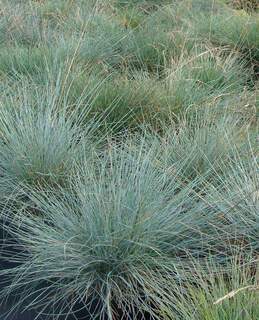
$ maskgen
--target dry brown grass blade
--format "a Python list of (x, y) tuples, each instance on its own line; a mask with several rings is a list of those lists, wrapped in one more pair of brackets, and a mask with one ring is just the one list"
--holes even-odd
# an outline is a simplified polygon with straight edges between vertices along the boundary
[(233, 297), (237, 294), (242, 291), (249, 290), (258, 290), (259, 288), (259, 286), (249, 285), (247, 286), (230, 291), (229, 293), (215, 301), (213, 304), (216, 305), (221, 303), (225, 300)]

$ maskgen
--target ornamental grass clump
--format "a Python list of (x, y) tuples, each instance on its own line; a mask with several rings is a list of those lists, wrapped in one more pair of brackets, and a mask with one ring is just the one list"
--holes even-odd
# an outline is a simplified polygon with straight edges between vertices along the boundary
[(239, 14), (238, 11), (227, 9), (220, 13), (208, 16), (203, 15), (196, 18), (196, 23), (194, 23), (194, 28), (199, 36), (206, 41), (209, 39), (214, 45), (227, 47), (235, 52), (238, 51), (248, 58), (249, 62), (256, 63), (259, 59), (259, 55), (258, 46), (259, 42), (258, 38), (259, 22), (257, 15), (252, 16), (245, 14)]
[[(222, 115), (217, 114), (217, 109), (214, 105), (215, 111), (208, 108), (201, 111), (199, 110), (187, 113), (180, 123), (171, 125), (170, 127), (164, 125), (163, 136), (157, 135), (157, 148), (162, 150), (158, 155), (158, 163), (167, 170), (176, 170), (178, 177), (184, 181), (191, 181), (198, 177), (203, 176), (204, 181), (215, 181), (216, 177), (220, 177), (224, 170), (227, 170), (227, 163), (222, 167), (222, 162), (226, 161), (234, 152), (234, 148), (239, 149), (239, 144), (241, 148), (240, 136), (243, 130), (242, 126), (238, 126), (238, 121), (233, 116), (228, 114)], [(149, 143), (153, 144), (154, 138), (154, 133), (152, 132), (148, 139)]]
[(188, 106), (192, 104), (199, 104), (206, 99), (221, 96), (226, 96), (234, 93), (239, 94), (247, 84), (252, 77), (251, 73), (245, 68), (245, 62), (236, 55), (225, 51), (224, 50), (201, 46), (194, 49), (187, 55), (183, 55), (179, 60), (172, 61), (167, 71), (167, 75), (166, 79), (172, 96), (177, 96), (177, 93), (182, 89), (183, 100), (184, 102), (184, 92), (187, 97), (190, 95)]
[[(58, 83), (52, 87), (51, 85), (42, 90), (30, 84), (30, 91), (27, 86), (19, 90), (16, 94), (4, 96), (2, 98), (0, 109), (0, 143), (1, 197), (6, 197), (20, 192), (24, 185), (41, 188), (60, 184), (64, 185), (71, 172), (75, 162), (79, 157), (85, 153), (90, 154), (94, 147), (93, 132), (98, 125), (91, 121), (81, 126), (80, 116), (81, 112), (86, 114), (90, 108), (89, 106), (82, 108), (79, 101), (72, 108), (66, 104), (66, 96), (62, 94), (62, 85)], [(80, 107), (80, 112), (76, 109)]]
[(236, 238), (240, 246), (253, 249), (253, 254), (257, 255), (259, 247), (258, 236), (258, 220), (259, 198), (259, 183), (258, 160), (258, 155), (256, 151), (256, 144), (251, 144), (251, 139), (247, 138), (244, 143), (246, 147), (239, 150), (234, 148), (232, 155), (227, 158), (221, 163), (221, 167), (225, 168), (224, 174), (216, 178), (217, 182), (217, 186), (215, 187), (210, 186), (207, 190), (207, 198), (209, 203), (211, 203), (215, 210), (220, 212), (227, 220), (231, 222), (229, 226), (229, 232), (234, 232), (231, 228), (232, 223), (236, 223)]
[[(187, 275), (182, 275), (190, 253), (195, 256), (203, 256), (210, 252), (218, 253), (216, 248), (225, 238), (223, 221), (218, 221), (216, 215), (211, 214), (202, 200), (194, 191), (194, 187), (198, 182), (194, 180), (184, 185), (176, 178), (168, 177), (166, 173), (153, 166), (154, 148), (147, 151), (142, 143), (137, 152), (111, 146), (95, 169), (87, 162), (78, 168), (76, 177), (72, 181), (72, 189), (56, 192), (41, 193), (30, 191), (30, 198), (41, 214), (35, 215), (25, 214), (23, 219), (9, 228), (9, 232), (18, 240), (21, 253), (13, 257), (17, 264), (16, 268), (2, 271), (2, 275), (10, 277), (11, 283), (2, 293), (4, 297), (9, 293), (21, 291), (16, 308), (36, 309), (39, 315), (50, 312), (53, 319), (59, 319), (62, 313), (73, 314), (79, 308), (91, 310), (91, 306), (96, 305), (96, 310), (91, 314), (93, 319), (134, 319), (148, 313), (151, 319), (161, 319), (160, 312), (164, 301), (169, 301), (173, 295), (173, 291), (169, 290), (169, 283), (187, 279)], [(8, 256), (8, 248), (1, 253), (3, 257)], [(6, 216), (11, 215), (6, 208)]]

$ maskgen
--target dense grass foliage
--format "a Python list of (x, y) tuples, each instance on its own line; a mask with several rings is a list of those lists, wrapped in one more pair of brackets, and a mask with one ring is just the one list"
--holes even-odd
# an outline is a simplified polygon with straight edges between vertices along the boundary
[(39, 318), (66, 320), (72, 318), (96, 319), (219, 320), (254, 319), (258, 318), (256, 269), (259, 246), (258, 138), (259, 76), (259, 14), (254, 1), (197, 0), (165, 1), (147, 0), (58, 0), (36, 1), (0, 0), (0, 216), (1, 220), (0, 265), (1, 300), (8, 320), (23, 311), (34, 310)]
[[(195, 184), (202, 183), (193, 181), (184, 185), (178, 176), (174, 177), (167, 172), (155, 167), (152, 160), (156, 155), (154, 147), (147, 152), (143, 146), (140, 152), (129, 153), (111, 148), (103, 157), (95, 173), (89, 163), (81, 164), (76, 177), (72, 182), (72, 190), (58, 196), (34, 193), (29, 196), (38, 209), (40, 216), (26, 214), (12, 232), (18, 236), (25, 253), (15, 258), (22, 264), (9, 272), (9, 276), (13, 277), (12, 290), (25, 286), (26, 298), (31, 294), (32, 284), (39, 287), (31, 307), (54, 305), (59, 315), (62, 311), (64, 300), (73, 310), (79, 300), (84, 303), (87, 308), (95, 298), (102, 307), (100, 313), (95, 314), (98, 320), (106, 313), (112, 320), (119, 310), (126, 315), (148, 312), (156, 319), (160, 319), (159, 314), (163, 298), (168, 296), (167, 279), (171, 277), (176, 281), (184, 271), (181, 265), (190, 255), (201, 256), (210, 251), (218, 255), (215, 240), (216, 236), (220, 233), (222, 246), (229, 236), (224, 232), (223, 220), (217, 220), (218, 214), (210, 209), (194, 191)], [(154, 272), (160, 275), (154, 283), (150, 283), (150, 277), (154, 277)], [(46, 281), (50, 286), (40, 288)], [(27, 279), (31, 280), (26, 287)], [(153, 295), (156, 291), (160, 296)]]
[(78, 159), (87, 157), (92, 153), (95, 146), (101, 141), (94, 137), (94, 133), (98, 126), (97, 122), (90, 121), (87, 123), (81, 119), (80, 115), (83, 111), (84, 116), (90, 112), (91, 106), (86, 104), (84, 107), (80, 107), (80, 98), (72, 109), (66, 105), (66, 94), (62, 92), (62, 85), (57, 82), (52, 86), (47, 87), (40, 91), (36, 90), (31, 86), (24, 86), (13, 98), (12, 96), (4, 98), (0, 110), (0, 128), (1, 135), (0, 144), (1, 192), (1, 197), (9, 197), (11, 193), (19, 193), (23, 185), (29, 185), (33, 187), (42, 188), (55, 185), (65, 185), (65, 182), (72, 171), (75, 163)]
[[(190, 181), (196, 177), (202, 176), (207, 179), (217, 179), (217, 176), (222, 175), (224, 171), (228, 169), (229, 161), (241, 147), (244, 142), (240, 143), (240, 129), (235, 121), (227, 116), (219, 120), (212, 114), (201, 113), (200, 115), (182, 120), (180, 125), (176, 127), (172, 126), (171, 130), (167, 129), (162, 138), (158, 136), (158, 144), (161, 149), (159, 153), (159, 159), (165, 167), (174, 167), (180, 164), (179, 171), (179, 175), (183, 180)], [(151, 135), (150, 140), (153, 141), (153, 136)]]
[[(178, 313), (170, 312), (166, 307), (163, 314), (165, 319), (171, 319), (206, 320), (213, 319), (217, 320), (228, 319), (256, 319), (259, 314), (257, 301), (258, 299), (258, 262), (250, 258), (243, 259), (238, 255), (225, 269), (209, 261), (205, 267), (196, 262), (193, 267), (196, 271), (196, 276), (199, 281), (198, 285), (190, 285), (184, 290), (179, 289), (178, 294), (174, 300)], [(226, 272), (228, 275), (226, 281)]]

